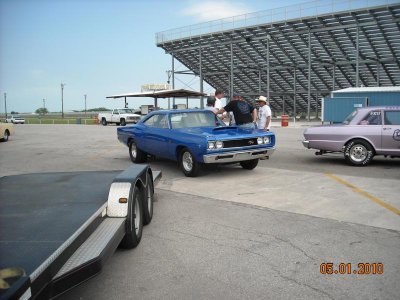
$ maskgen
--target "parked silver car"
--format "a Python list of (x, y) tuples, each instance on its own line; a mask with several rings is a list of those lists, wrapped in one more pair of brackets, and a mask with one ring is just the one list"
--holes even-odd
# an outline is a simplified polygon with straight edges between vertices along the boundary
[(311, 127), (304, 131), (304, 138), (303, 145), (309, 149), (318, 149), (317, 155), (335, 152), (343, 152), (346, 162), (351, 165), (362, 166), (369, 164), (375, 155), (381, 155), (393, 157), (400, 157), (400, 106), (382, 106), (380, 107), (370, 107), (360, 108), (352, 112), (345, 120), (342, 124), (326, 125)]

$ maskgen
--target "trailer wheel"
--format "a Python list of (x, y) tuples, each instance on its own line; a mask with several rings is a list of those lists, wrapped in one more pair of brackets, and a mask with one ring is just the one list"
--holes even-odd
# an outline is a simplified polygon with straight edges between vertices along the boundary
[(9, 138), (10, 134), (8, 130), (6, 129), (4, 132), (2, 140), (5, 142), (7, 142)]
[(140, 242), (142, 236), (143, 224), (143, 213), (142, 200), (141, 198), (142, 194), (136, 185), (132, 194), (129, 202), (128, 215), (126, 222), (126, 233), (119, 246), (122, 248), (130, 249), (136, 247)]
[(258, 165), (259, 159), (252, 159), (254, 160), (242, 161), (241, 160), (240, 164), (242, 167), (243, 168), (248, 170), (252, 170), (253, 169)]
[(144, 225), (146, 225), (150, 223), (152, 219), (153, 214), (153, 210), (154, 196), (153, 182), (152, 178), (148, 172), (147, 175), (146, 181), (147, 183), (145, 195), (144, 199), (143, 220)]
[(130, 157), (133, 163), (141, 163), (146, 162), (147, 158), (147, 157), (146, 153), (139, 149), (136, 144), (134, 140), (131, 140), (129, 143), (129, 151)]
[(105, 126), (107, 125), (107, 122), (105, 118), (102, 118), (101, 123), (104, 127)]

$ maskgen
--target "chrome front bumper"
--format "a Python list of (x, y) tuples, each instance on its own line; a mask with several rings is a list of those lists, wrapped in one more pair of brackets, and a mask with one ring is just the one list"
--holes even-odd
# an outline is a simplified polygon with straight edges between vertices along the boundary
[(256, 159), (272, 155), (276, 148), (269, 148), (267, 149), (254, 149), (242, 151), (236, 151), (219, 153), (204, 155), (203, 158), (204, 163), (223, 163), (236, 162), (245, 161), (249, 160)]
[(311, 149), (309, 147), (309, 144), (310, 142), (306, 140), (302, 141), (303, 146), (307, 148), (307, 149)]

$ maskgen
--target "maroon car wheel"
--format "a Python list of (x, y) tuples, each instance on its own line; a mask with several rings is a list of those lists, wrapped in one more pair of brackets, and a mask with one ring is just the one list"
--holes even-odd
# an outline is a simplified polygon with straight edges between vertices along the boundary
[(355, 166), (365, 166), (369, 164), (372, 160), (374, 155), (374, 152), (372, 146), (367, 142), (363, 140), (358, 139), (348, 142), (345, 148), (344, 155), (345, 161), (349, 164)]

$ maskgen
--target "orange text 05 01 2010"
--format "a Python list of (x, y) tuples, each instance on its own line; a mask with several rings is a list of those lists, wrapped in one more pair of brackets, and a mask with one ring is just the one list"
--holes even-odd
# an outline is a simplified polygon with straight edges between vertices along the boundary
[(320, 263), (320, 274), (335, 275), (335, 274), (342, 275), (382, 275), (384, 272), (384, 264), (379, 262), (367, 263), (339, 263), (337, 264), (328, 262), (326, 263)]

